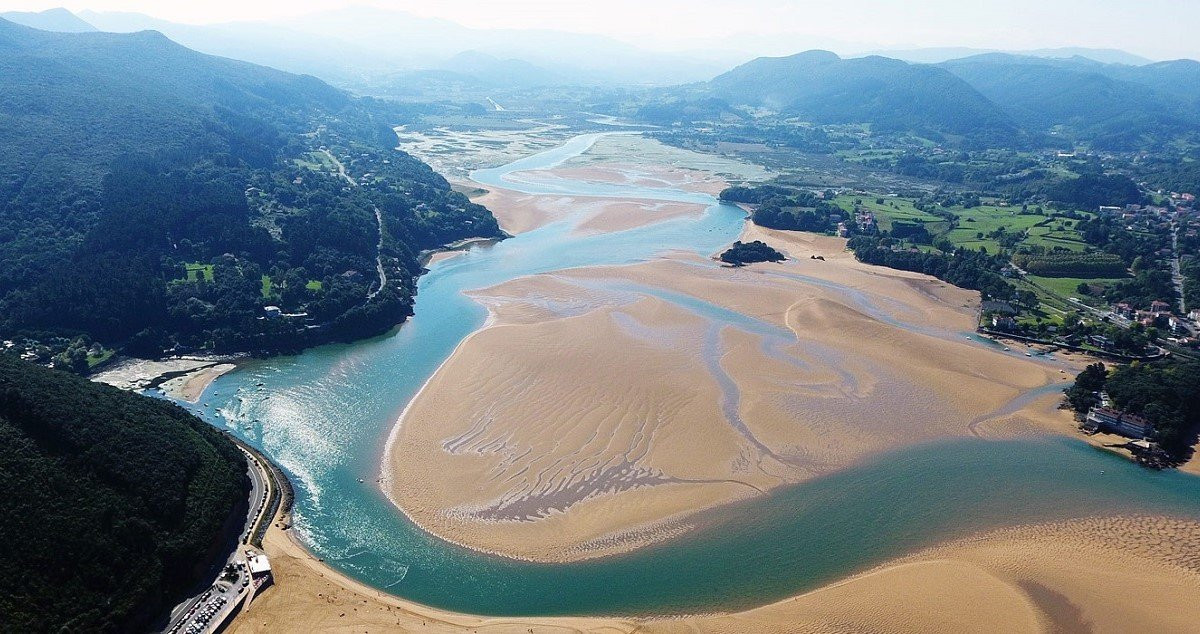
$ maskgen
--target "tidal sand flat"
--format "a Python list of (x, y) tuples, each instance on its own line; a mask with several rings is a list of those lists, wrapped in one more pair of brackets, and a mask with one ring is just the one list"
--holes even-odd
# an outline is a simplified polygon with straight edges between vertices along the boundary
[(390, 496), (419, 524), (454, 543), (521, 558), (556, 561), (593, 557), (633, 548), (686, 530), (690, 513), (844, 468), (873, 453), (945, 437), (974, 435), (971, 423), (1002, 415), (1025, 419), (1066, 414), (1004, 407), (1025, 393), (1058, 382), (1058, 369), (964, 340), (974, 318), (969, 293), (943, 288), (938, 281), (884, 273), (840, 256), (743, 269), (720, 267), (700, 258), (679, 255), (633, 266), (585, 268), (523, 278), (471, 294), (491, 310), (490, 325), (465, 341), (416, 398), (399, 424), (389, 452)]
[(504, 189), (494, 189), (476, 201), (493, 210), (501, 229), (511, 234), (524, 233), (557, 222), (573, 219), (572, 233), (582, 235), (621, 231), (678, 218), (699, 218), (706, 209), (706, 205), (681, 202), (641, 200), (617, 200), (602, 198), (524, 194)]
[[(444, 539), (479, 550), (538, 561), (569, 561), (619, 553), (687, 531), (691, 514), (847, 467), (870, 454), (945, 437), (1017, 433), (1020, 424), (1064, 425), (1068, 415), (1016, 401), (1031, 391), (1055, 385), (1061, 368), (979, 345), (965, 337), (974, 327), (979, 295), (920, 275), (861, 265), (845, 252), (844, 240), (746, 227), (743, 239), (766, 238), (788, 252), (789, 262), (733, 270), (688, 253), (663, 253), (654, 261), (628, 266), (579, 268), (525, 277), (469, 293), (489, 310), (488, 326), (465, 340), (409, 405), (389, 441), (383, 486), (411, 519)], [(619, 208), (625, 217), (655, 218), (643, 200), (571, 198), (493, 188), (488, 203), (511, 227), (540, 226), (571, 217), (600, 231), (621, 229), (595, 220)], [(573, 167), (564, 166), (511, 173), (522, 183), (546, 184), (574, 180), (631, 185), (630, 171), (604, 159)], [(698, 181), (679, 180), (671, 186), (685, 188)], [(983, 426), (1002, 417), (1004, 425)]]

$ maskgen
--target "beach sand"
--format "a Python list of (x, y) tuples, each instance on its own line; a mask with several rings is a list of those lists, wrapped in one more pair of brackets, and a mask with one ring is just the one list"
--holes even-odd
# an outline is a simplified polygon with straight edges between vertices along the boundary
[[(491, 311), (490, 325), (466, 339), (417, 396), (394, 431), (384, 465), (385, 491), (418, 524), (443, 538), (479, 550), (539, 561), (569, 561), (626, 551), (686, 530), (689, 514), (851, 466), (872, 455), (899, 447), (954, 436), (1010, 437), (1070, 428), (1070, 415), (1039, 399), (1024, 405), (1018, 399), (1027, 392), (1062, 380), (1057, 367), (967, 341), (960, 333), (972, 330), (978, 295), (920, 276), (859, 265), (828, 238), (803, 243), (828, 254), (826, 261), (803, 259), (733, 270), (684, 254), (632, 266), (585, 268), (519, 279), (472, 294)], [(656, 293), (695, 299), (758, 321), (753, 328), (724, 325)], [(764, 327), (779, 333), (768, 342)]]
[[(979, 295), (926, 276), (861, 264), (845, 248), (845, 239), (763, 229), (747, 222), (741, 240), (763, 239), (786, 253), (789, 261), (734, 269), (688, 253), (663, 253), (659, 259), (631, 266), (583, 268), (522, 278), (471, 294), (491, 312), (486, 327), (467, 338), (421, 390), (392, 431), (382, 467), (382, 487), (396, 505), (420, 526), (447, 540), (482, 551), (537, 561), (572, 561), (627, 551), (686, 531), (694, 513), (848, 467), (883, 451), (948, 437), (1008, 438), (1072, 430), (1071, 414), (1057, 409), (1054, 394), (1030, 401), (1025, 393), (1063, 382), (1083, 359), (1035, 360), (967, 339), (976, 326)], [(644, 202), (527, 195), (494, 188), (483, 200), (510, 232), (527, 231), (580, 213), (591, 231), (616, 231), (644, 218)], [(548, 179), (570, 177), (605, 182), (649, 184), (656, 177), (686, 189), (720, 178), (682, 167), (636, 169), (619, 162), (600, 159), (524, 175)], [(742, 316), (728, 323), (712, 320), (712, 310)]]
[(866, 632), (893, 633), (938, 632), (1016, 632), (1070, 634), (1089, 632), (1189, 632), (1200, 622), (1200, 605), (1194, 600), (1200, 590), (1200, 523), (1161, 517), (1115, 517), (1019, 527), (986, 533), (931, 548), (796, 597), (744, 612), (671, 619), (536, 618), (489, 618), (449, 613), (409, 602), (372, 590), (326, 567), (275, 525), (268, 531), (263, 545), (272, 562), (275, 584), (267, 589), (228, 627), (228, 632), (422, 632), (541, 633), (592, 632), (600, 634), (627, 633)]
[(216, 378), (236, 368), (236, 364), (228, 362), (228, 358), (206, 358), (199, 357), (158, 360), (126, 359), (89, 378), (94, 381), (108, 384), (128, 391), (140, 391), (156, 385), (170, 397), (196, 403), (204, 391)]
[(203, 393), (211, 383), (224, 374), (236, 369), (237, 365), (230, 363), (221, 363), (193, 371), (183, 376), (171, 379), (165, 382), (160, 386), (169, 397), (181, 399), (194, 404), (199, 401)]
[(529, 195), (502, 189), (494, 189), (476, 201), (492, 210), (502, 230), (511, 234), (524, 233), (557, 221), (572, 219), (576, 221), (574, 232), (581, 234), (621, 231), (675, 218), (701, 215), (706, 208), (701, 205), (671, 202), (632, 200), (616, 200), (563, 196)]

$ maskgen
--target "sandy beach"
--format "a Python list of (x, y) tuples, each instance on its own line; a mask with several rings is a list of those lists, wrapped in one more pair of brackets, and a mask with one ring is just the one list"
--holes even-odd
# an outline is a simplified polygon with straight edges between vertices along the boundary
[(503, 189), (494, 189), (476, 201), (492, 210), (502, 230), (511, 234), (524, 233), (557, 221), (579, 217), (579, 221), (572, 230), (578, 234), (621, 231), (679, 217), (698, 216), (704, 212), (704, 206), (693, 204), (635, 200), (616, 200), (563, 196), (530, 195)]
[(125, 390), (138, 391), (157, 385), (168, 397), (197, 403), (204, 391), (215, 379), (238, 367), (226, 358), (214, 358), (196, 357), (158, 360), (126, 359), (89, 378), (95, 381), (108, 384)]
[(1144, 631), (1188, 632), (1200, 622), (1200, 609), (1194, 599), (1200, 589), (1200, 523), (1161, 517), (1116, 517), (1027, 526), (991, 532), (937, 546), (787, 600), (744, 612), (669, 619), (539, 618), (483, 618), (440, 611), (370, 589), (326, 567), (276, 525), (268, 531), (263, 545), (272, 562), (275, 581), (228, 627), (230, 632), (348, 632), (621, 633), (863, 632), (995, 632), (1001, 622), (1003, 631), (1060, 634)]

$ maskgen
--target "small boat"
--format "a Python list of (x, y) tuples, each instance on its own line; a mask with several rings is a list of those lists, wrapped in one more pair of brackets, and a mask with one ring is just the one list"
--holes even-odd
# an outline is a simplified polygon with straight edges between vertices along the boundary
[(1011, 348), (1006, 346), (1006, 347), (1003, 348), (1004, 351), (1010, 351), (1011, 349)]
[(1032, 357), (1033, 355), (1031, 353), (1027, 352), (1025, 354), (1026, 357)]

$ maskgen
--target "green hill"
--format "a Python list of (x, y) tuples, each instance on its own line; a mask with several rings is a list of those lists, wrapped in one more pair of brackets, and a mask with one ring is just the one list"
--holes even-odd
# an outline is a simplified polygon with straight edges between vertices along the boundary
[(827, 51), (810, 51), (787, 57), (756, 59), (717, 77), (704, 86), (709, 93), (730, 103), (758, 107), (824, 124), (869, 123), (876, 130), (956, 135), (1002, 142), (1011, 141), (1018, 133), (1017, 127), (1005, 113), (966, 83), (943, 69), (875, 56), (845, 60)]
[(1200, 73), (1190, 74), (1192, 64), (1185, 62), (1141, 66), (1107, 65), (1081, 58), (1058, 60), (1000, 54), (986, 54), (940, 64), (996, 103), (1024, 127), (1041, 132), (1061, 125), (1077, 140), (1088, 141), (1101, 148), (1120, 150), (1138, 149), (1150, 142), (1163, 141), (1200, 129), (1199, 89), (1193, 87)]
[(215, 429), (170, 403), (132, 394), (0, 355), (0, 518), (0, 539), (6, 554), (0, 558), (0, 632), (65, 631), (141, 631), (192, 584), (223, 537), (223, 527), (232, 512), (242, 513), (248, 489), (245, 461), (239, 450)]
[[(421, 162), (397, 150), (392, 126), (403, 121), (404, 112), (376, 101), (356, 99), (316, 79), (193, 52), (156, 33), (50, 33), (0, 20), (0, 183), (0, 333), (85, 333), (104, 342), (132, 341), (136, 349), (149, 354), (174, 345), (219, 350), (291, 349), (318, 341), (380, 333), (408, 316), (420, 250), (465, 237), (500, 233), (489, 211), (468, 201)], [(305, 319), (262, 320), (264, 305), (276, 305)], [(189, 278), (185, 267), (199, 263), (215, 267), (212, 281)], [(338, 157), (361, 186), (352, 186), (338, 173), (330, 155)], [(380, 291), (377, 264), (383, 263), (389, 284)]]

